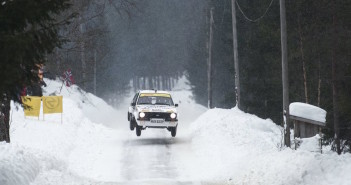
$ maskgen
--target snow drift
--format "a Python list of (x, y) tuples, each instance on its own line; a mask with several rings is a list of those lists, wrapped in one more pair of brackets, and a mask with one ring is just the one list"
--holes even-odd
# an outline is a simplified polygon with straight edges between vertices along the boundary
[[(62, 82), (45, 79), (48, 85), (44, 90), (44, 95), (63, 95), (63, 108), (62, 125), (61, 122), (61, 114), (51, 114), (45, 115), (45, 121), (41, 112), (39, 119), (36, 117), (29, 117), (25, 118), (23, 110), (19, 105), (11, 104), (11, 144), (0, 143), (0, 185), (17, 185), (34, 183), (35, 184), (66, 184), (62, 182), (76, 183), (78, 178), (78, 182), (90, 182), (90, 180), (84, 180), (80, 176), (88, 175), (92, 178), (106, 172), (104, 171), (90, 175), (96, 171), (86, 170), (89, 167), (95, 166), (87, 161), (101, 157), (98, 142), (107, 137), (113, 137), (114, 133), (107, 126), (115, 127), (112, 117), (116, 114), (115, 110), (109, 106), (102, 100), (91, 94), (83, 91), (77, 86), (68, 87), (62, 86)], [(119, 156), (118, 151), (114, 151), (112, 154)], [(112, 169), (118, 172), (119, 169)]]
[(197, 174), (198, 179), (215, 180), (220, 181), (224, 179), (229, 184), (268, 184), (272, 185), (277, 184), (321, 184), (330, 185), (349, 184), (351, 177), (347, 174), (351, 167), (351, 154), (339, 156), (332, 152), (326, 152), (323, 154), (310, 151), (318, 151), (318, 137), (310, 138), (304, 140), (301, 147), (297, 150), (293, 150), (289, 148), (281, 148), (283, 138), (281, 127), (278, 126), (269, 119), (265, 120), (253, 115), (242, 112), (237, 107), (229, 110), (225, 109), (213, 109), (209, 110), (197, 119), (191, 126), (192, 144), (196, 156), (195, 160), (199, 170)]

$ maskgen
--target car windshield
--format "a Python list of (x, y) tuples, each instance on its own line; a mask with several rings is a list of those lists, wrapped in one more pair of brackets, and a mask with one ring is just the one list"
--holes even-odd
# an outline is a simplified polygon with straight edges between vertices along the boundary
[(166, 105), (173, 106), (173, 102), (169, 94), (165, 94), (164, 96), (160, 95), (155, 95), (141, 94), (138, 100), (137, 104), (145, 104), (162, 105)]

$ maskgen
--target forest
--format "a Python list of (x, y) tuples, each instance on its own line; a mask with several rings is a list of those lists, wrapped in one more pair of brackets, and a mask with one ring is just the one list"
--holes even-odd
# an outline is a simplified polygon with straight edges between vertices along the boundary
[[(127, 93), (141, 89), (159, 89), (170, 90), (177, 79), (183, 75), (187, 75), (195, 100), (206, 107), (208, 102), (207, 77), (207, 63), (209, 55), (210, 12), (213, 8), (213, 42), (211, 47), (213, 67), (212, 91), (213, 101), (212, 107), (231, 108), (235, 106), (235, 91), (233, 49), (232, 0), (147, 0), (68, 0), (52, 5), (36, 0), (34, 4), (26, 3), (20, 4), (16, 1), (4, 1), (0, 7), (0, 48), (1, 70), (8, 70), (8, 73), (1, 73), (1, 98), (14, 99), (22, 84), (29, 84), (38, 79), (30, 71), (35, 68), (35, 63), (45, 63), (45, 77), (54, 79), (61, 76), (66, 70), (71, 70), (75, 83), (85, 90), (103, 98), (116, 107)], [(286, 0), (288, 51), (290, 102), (305, 102), (327, 110), (327, 127), (323, 129), (325, 145), (340, 140), (342, 146), (333, 145), (338, 153), (351, 151), (351, 27), (351, 0), (319, 1), (297, 0)], [(236, 9), (241, 97), (241, 110), (264, 118), (269, 118), (278, 124), (282, 124), (282, 80), (279, 0), (236, 0)], [(47, 9), (43, 19), (38, 19), (39, 15), (31, 18), (14, 16), (10, 11), (21, 11), (25, 15), (36, 15), (35, 12), (25, 11), (32, 7)], [(15, 28), (10, 21), (18, 21), (24, 24)], [(20, 41), (21, 36), (29, 36), (25, 43)], [(33, 40), (39, 42), (35, 47), (30, 44)], [(11, 52), (11, 48), (16, 48), (18, 52)]]
[[(335, 141), (334, 134), (338, 131), (344, 151), (350, 151), (351, 141), (351, 103), (350, 99), (351, 45), (351, 26), (349, 9), (351, 8), (351, 1), (315, 1), (299, 0), (297, 1), (286, 1), (288, 49), (289, 83), (290, 89), (289, 94), (290, 102), (305, 102), (322, 108), (327, 111), (327, 127), (322, 131), (325, 135), (324, 141), (329, 144)], [(247, 112), (255, 114), (263, 118), (269, 118), (278, 124), (282, 123), (282, 66), (281, 61), (279, 1), (266, 0), (262, 1), (244, 1), (236, 0), (237, 29), (241, 95), (241, 109)], [(220, 107), (229, 108), (235, 106), (234, 66), (233, 57), (231, 0), (222, 0), (220, 1), (208, 1), (206, 16), (208, 20), (210, 8), (214, 7), (214, 32), (212, 56), (213, 64), (213, 107)], [(207, 79), (206, 66), (199, 64), (207, 60), (208, 52), (206, 45), (209, 39), (209, 21), (203, 24), (202, 38), (197, 42), (203, 46), (202, 50), (195, 48), (192, 53), (192, 58), (187, 68), (190, 82), (193, 86), (193, 92), (197, 101), (207, 106)], [(198, 68), (192, 68), (195, 64)]]

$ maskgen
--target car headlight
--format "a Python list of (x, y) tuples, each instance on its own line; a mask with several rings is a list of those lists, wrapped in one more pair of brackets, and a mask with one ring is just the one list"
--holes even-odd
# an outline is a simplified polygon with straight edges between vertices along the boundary
[(170, 116), (172, 119), (176, 118), (177, 115), (175, 113), (171, 113)]
[(140, 112), (139, 115), (140, 118), (144, 118), (145, 117), (145, 113), (144, 112)]

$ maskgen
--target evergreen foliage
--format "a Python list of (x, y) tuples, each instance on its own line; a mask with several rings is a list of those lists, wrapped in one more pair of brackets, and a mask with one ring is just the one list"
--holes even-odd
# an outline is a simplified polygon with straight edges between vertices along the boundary
[(5, 94), (12, 99), (18, 100), (18, 93), (25, 85), (29, 85), (38, 81), (38, 68), (35, 64), (40, 64), (45, 62), (45, 55), (50, 52), (56, 47), (61, 45), (63, 41), (59, 36), (57, 32), (58, 26), (68, 23), (66, 19), (59, 22), (53, 18), (53, 15), (58, 14), (70, 6), (67, 0), (55, 1), (36, 0), (30, 1), (14, 0), (12, 1), (3, 1), (0, 7), (0, 57), (1, 61), (0, 66), (1, 71), (0, 76), (0, 97)]
[(39, 64), (44, 64), (46, 55), (52, 51), (55, 47), (59, 47), (63, 42), (58, 33), (58, 27), (68, 23), (69, 18), (61, 20), (55, 20), (53, 16), (56, 15), (69, 8), (68, 0), (53, 1), (41, 0), (33, 0), (29, 1), (19, 0), (11, 0), (7, 1), (2, 1), (0, 7), (0, 84), (0, 141), (10, 142), (10, 126), (9, 122), (10, 118), (10, 100), (20, 102), (20, 93), (23, 88), (38, 83), (40, 79), (38, 75)]

